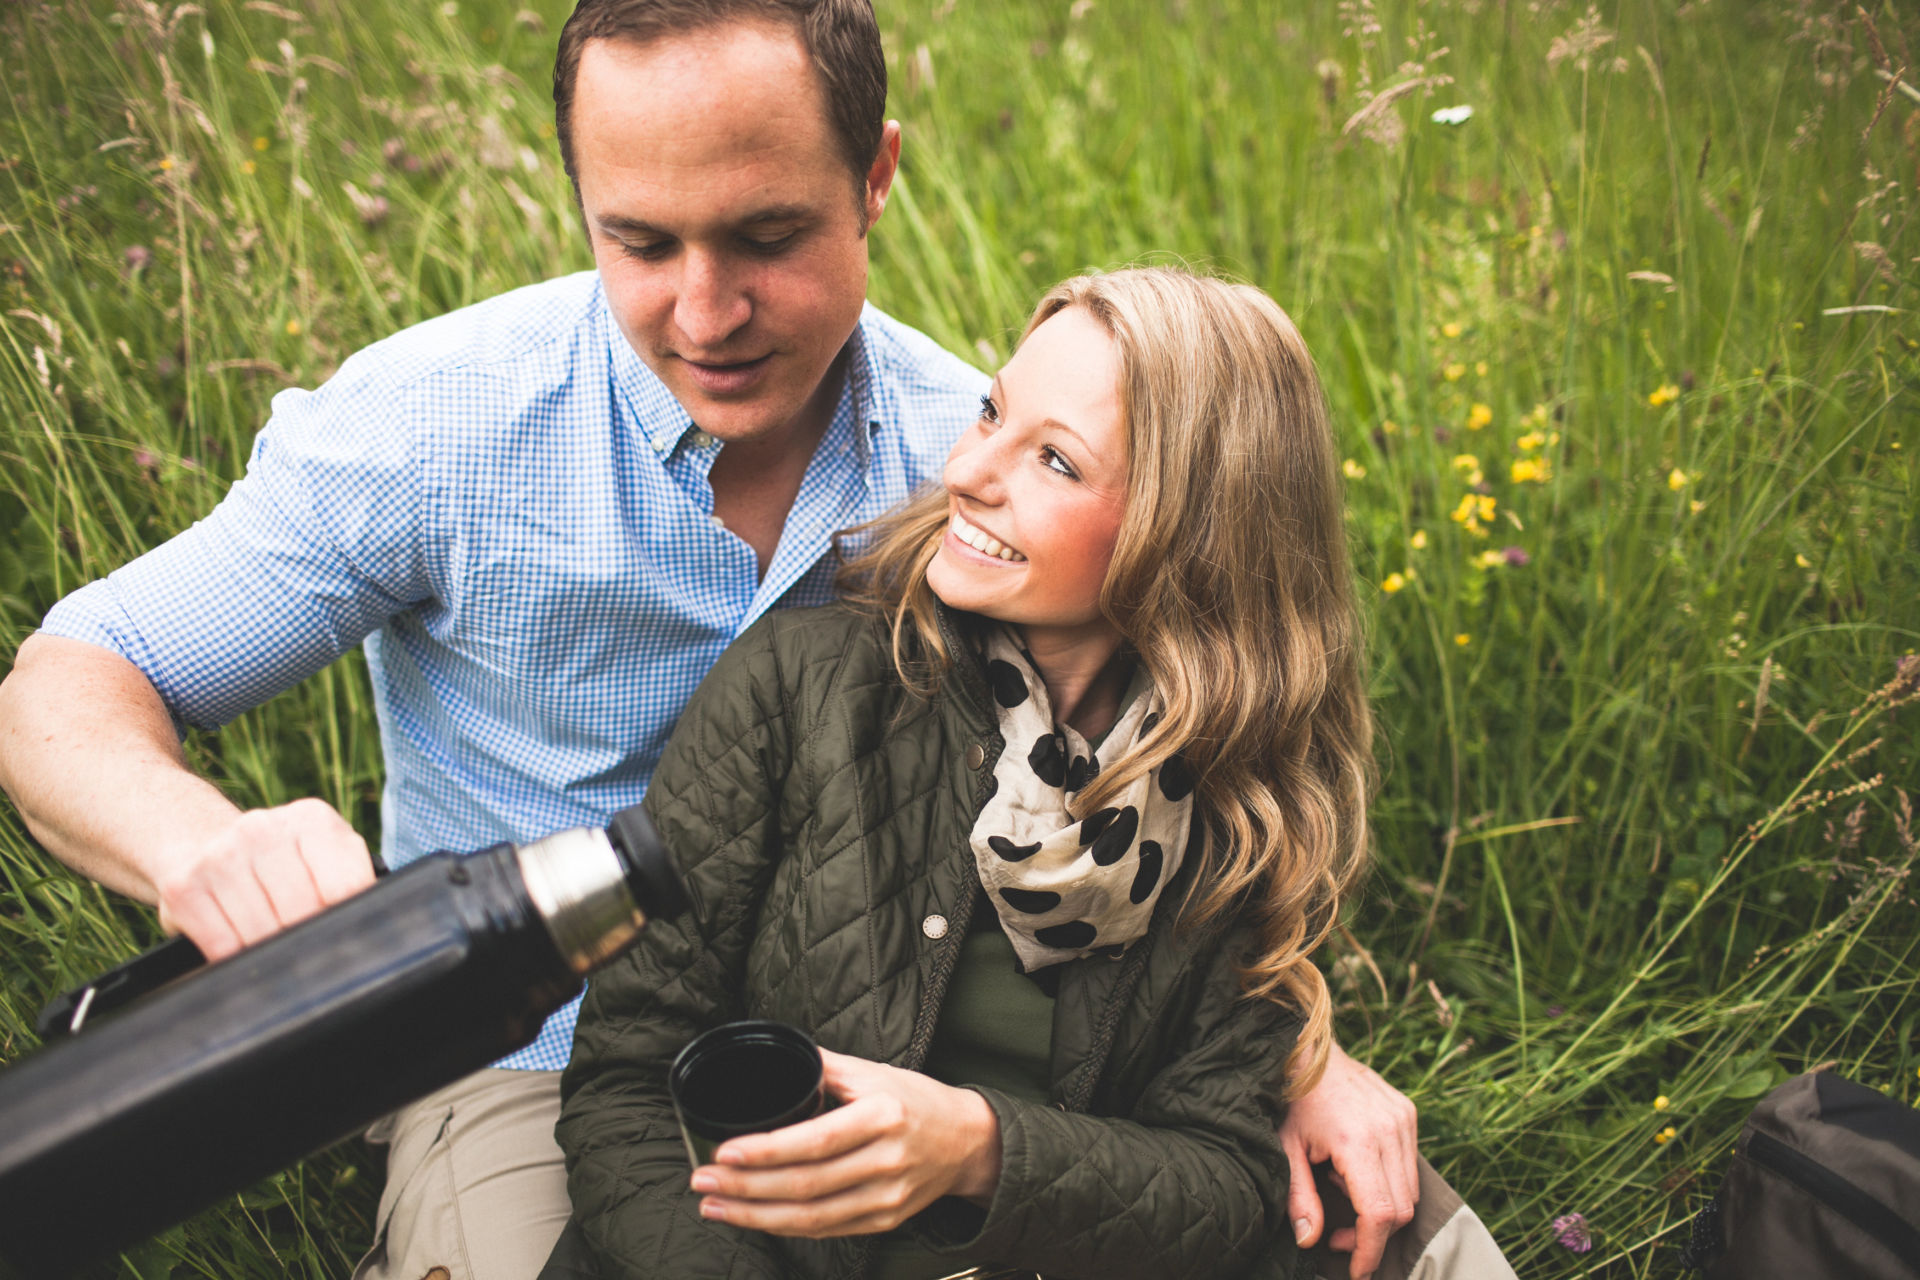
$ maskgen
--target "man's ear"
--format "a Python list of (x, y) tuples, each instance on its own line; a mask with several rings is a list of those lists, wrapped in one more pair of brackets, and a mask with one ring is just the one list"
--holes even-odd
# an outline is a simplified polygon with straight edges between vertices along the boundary
[(882, 140), (866, 176), (864, 206), (866, 224), (869, 228), (878, 221), (884, 209), (898, 170), (901, 136), (901, 126), (897, 120), (887, 120), (884, 126)]

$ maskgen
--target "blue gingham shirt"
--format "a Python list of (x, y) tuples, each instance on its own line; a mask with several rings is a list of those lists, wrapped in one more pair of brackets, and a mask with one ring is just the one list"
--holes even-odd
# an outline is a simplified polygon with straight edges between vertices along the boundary
[[(361, 643), (368, 657), (386, 766), (380, 848), (393, 867), (436, 849), (470, 850), (605, 821), (641, 798), (678, 713), (724, 647), (767, 609), (821, 604), (831, 599), (831, 534), (879, 515), (938, 473), (950, 443), (975, 415), (988, 379), (920, 334), (868, 306), (852, 338), (840, 402), (803, 480), (764, 580), (751, 547), (715, 522), (707, 476), (721, 445), (698, 428), (622, 337), (592, 271), (524, 288), (405, 330), (356, 354), (320, 389), (280, 392), (241, 479), (202, 522), (53, 607), (41, 629), (114, 649), (146, 673), (179, 723), (212, 728), (292, 687)], [(498, 1065), (560, 1069), (569, 1059), (577, 1002), (551, 1017), (535, 1043)]]

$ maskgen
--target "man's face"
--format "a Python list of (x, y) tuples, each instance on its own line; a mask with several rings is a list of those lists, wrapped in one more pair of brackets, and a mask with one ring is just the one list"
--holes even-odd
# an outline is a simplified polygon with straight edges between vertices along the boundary
[(581, 50), (571, 124), (576, 172), (585, 223), (611, 310), (627, 340), (701, 428), (725, 442), (776, 441), (813, 396), (860, 317), (868, 276), (864, 226), (880, 216), (897, 162), (898, 128), (892, 122), (860, 196), (831, 130), (823, 91), (798, 33), (777, 24), (733, 23), (641, 44), (598, 39)]

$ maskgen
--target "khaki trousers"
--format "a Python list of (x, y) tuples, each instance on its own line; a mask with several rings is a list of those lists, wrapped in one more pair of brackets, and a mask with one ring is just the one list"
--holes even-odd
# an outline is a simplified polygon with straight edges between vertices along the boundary
[[(563, 1158), (552, 1134), (560, 1110), (558, 1071), (515, 1071), (487, 1068), (378, 1121), (366, 1134), (370, 1141), (388, 1146), (388, 1180), (380, 1201), (373, 1247), (353, 1273), (353, 1280), (535, 1280), (570, 1217)], [(1515, 1280), (1515, 1274), (1481, 1221), (1423, 1157), (1419, 1162), (1419, 1200), (1413, 1220), (1390, 1238), (1374, 1280)], [(1322, 1280), (1348, 1280), (1350, 1255), (1320, 1248), (1312, 1254)], [(1320, 1181), (1328, 1233), (1354, 1219), (1338, 1190)]]
[(552, 1134), (560, 1110), (559, 1071), (489, 1069), (465, 1078), (380, 1120), (366, 1134), (370, 1141), (388, 1146), (387, 1182), (380, 1201), (373, 1247), (353, 1273), (354, 1280), (534, 1280), (569, 1218), (564, 1161)]
[[(1413, 1220), (1389, 1237), (1374, 1280), (1517, 1280), (1514, 1272), (1483, 1223), (1423, 1157), (1418, 1157), (1418, 1199)], [(1334, 1186), (1323, 1178), (1316, 1180), (1325, 1211), (1325, 1235), (1330, 1235), (1336, 1226), (1351, 1226), (1355, 1218), (1352, 1207)], [(1349, 1280), (1351, 1255), (1320, 1247), (1311, 1253), (1320, 1280)]]

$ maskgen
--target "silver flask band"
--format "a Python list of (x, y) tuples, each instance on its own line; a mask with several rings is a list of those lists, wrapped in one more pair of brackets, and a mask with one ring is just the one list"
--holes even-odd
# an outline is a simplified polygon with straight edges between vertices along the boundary
[(563, 831), (515, 848), (515, 855), (527, 893), (565, 963), (582, 977), (622, 952), (646, 923), (646, 917), (633, 898), (625, 877), (625, 867), (604, 830), (591, 827)]

